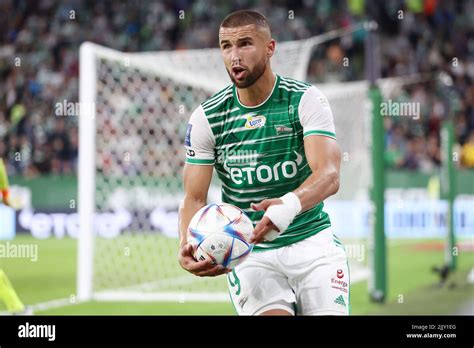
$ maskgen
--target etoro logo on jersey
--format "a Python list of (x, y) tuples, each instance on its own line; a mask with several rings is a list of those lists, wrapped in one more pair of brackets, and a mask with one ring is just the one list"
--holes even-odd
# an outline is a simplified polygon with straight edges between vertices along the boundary
[(233, 166), (225, 161), (223, 166), (229, 174), (228, 176), (235, 184), (240, 185), (246, 184), (251, 185), (257, 183), (267, 183), (273, 181), (279, 181), (295, 177), (298, 172), (298, 167), (303, 163), (303, 156), (294, 150), (295, 158), (294, 160), (288, 160), (277, 162), (273, 165), (263, 164), (244, 167), (240, 166)]

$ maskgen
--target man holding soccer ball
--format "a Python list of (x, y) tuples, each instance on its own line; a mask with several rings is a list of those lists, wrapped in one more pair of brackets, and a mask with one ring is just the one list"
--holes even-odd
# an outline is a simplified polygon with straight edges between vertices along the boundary
[[(349, 311), (349, 273), (346, 255), (341, 243), (332, 232), (329, 217), (323, 210), (323, 200), (337, 192), (339, 187), (340, 149), (336, 141), (332, 112), (327, 99), (317, 88), (306, 83), (277, 75), (272, 72), (270, 60), (275, 51), (275, 42), (271, 37), (270, 26), (265, 17), (254, 11), (237, 11), (226, 17), (219, 28), (219, 44), (225, 67), (233, 83), (200, 105), (190, 117), (185, 142), (187, 153), (183, 175), (185, 196), (179, 212), (180, 245), (179, 262), (183, 268), (197, 276), (216, 276), (227, 273), (229, 289), (233, 304), (240, 315), (347, 315)], [(196, 261), (193, 256), (193, 246), (187, 243), (187, 228), (193, 215), (206, 204), (214, 166), (222, 183), (222, 197), (224, 202), (232, 204), (245, 211), (256, 225), (250, 242), (256, 244), (248, 259), (231, 271), (208, 260)]]

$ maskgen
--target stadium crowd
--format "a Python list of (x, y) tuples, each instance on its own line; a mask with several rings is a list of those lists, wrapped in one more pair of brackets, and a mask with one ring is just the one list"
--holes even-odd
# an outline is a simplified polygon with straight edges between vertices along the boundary
[[(429, 171), (440, 165), (440, 126), (447, 117), (453, 117), (459, 158), (458, 166), (474, 168), (474, 11), (474, 1), (404, 0), (383, 2), (374, 0), (331, 0), (269, 1), (240, 0), (229, 2), (214, 2), (202, 0), (133, 1), (53, 0), (2, 0), (0, 5), (0, 157), (5, 158), (10, 173), (31, 176), (46, 173), (61, 174), (74, 173), (77, 169), (78, 143), (77, 117), (58, 115), (54, 106), (65, 101), (77, 102), (78, 96), (78, 48), (83, 41), (88, 40), (123, 51), (181, 50), (199, 48), (216, 47), (218, 25), (227, 14), (240, 8), (254, 8), (267, 15), (273, 26), (274, 37), (280, 41), (301, 39), (354, 24), (368, 18), (374, 19), (379, 23), (382, 78), (420, 74), (424, 77), (419, 83), (407, 84), (397, 99), (421, 104), (421, 114), (418, 120), (392, 117), (385, 119), (386, 137), (386, 164), (393, 168)], [(310, 62), (308, 80), (313, 83), (364, 79), (364, 55), (363, 34), (357, 31), (352, 36), (322, 44), (315, 51)], [(351, 62), (347, 67), (342, 63), (346, 57)]]

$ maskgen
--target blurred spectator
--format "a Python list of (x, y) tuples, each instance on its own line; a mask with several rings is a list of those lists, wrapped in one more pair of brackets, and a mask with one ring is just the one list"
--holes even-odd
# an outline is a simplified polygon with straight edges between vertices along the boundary
[(467, 168), (474, 168), (474, 131), (471, 131), (470, 135), (465, 143), (462, 147), (461, 154), (461, 165)]
[[(430, 171), (440, 165), (439, 134), (441, 123), (450, 114), (454, 116), (457, 141), (463, 149), (462, 166), (473, 168), (472, 152), (474, 124), (474, 1), (403, 0), (384, 2), (375, 0), (301, 1), (280, 0), (274, 1), (241, 0), (234, 2), (175, 0), (150, 2), (98, 0), (94, 1), (64, 0), (2, 0), (0, 4), (0, 139), (0, 156), (6, 157), (9, 173), (31, 176), (44, 173), (67, 174), (76, 172), (78, 151), (77, 117), (55, 115), (55, 105), (64, 101), (76, 103), (78, 98), (78, 47), (85, 39), (122, 51), (150, 51), (217, 47), (218, 24), (229, 12), (243, 8), (253, 8), (263, 12), (272, 24), (274, 37), (280, 41), (302, 39), (372, 18), (379, 23), (382, 77), (402, 76), (417, 73), (432, 76), (430, 81), (411, 86), (407, 85), (398, 97), (422, 106), (420, 119), (416, 121), (405, 119), (386, 123), (386, 165), (393, 168)], [(308, 82), (316, 83), (364, 79), (364, 33), (360, 31), (348, 36), (319, 45), (314, 51), (308, 68)], [(179, 143), (175, 131), (164, 129), (155, 148), (159, 150)], [(449, 97), (434, 80), (440, 71), (444, 71), (453, 81)], [(121, 154), (106, 154), (104, 168), (113, 164)], [(150, 173), (156, 164), (152, 162), (153, 152), (148, 152), (145, 167)], [(160, 98), (174, 98), (163, 93)]]

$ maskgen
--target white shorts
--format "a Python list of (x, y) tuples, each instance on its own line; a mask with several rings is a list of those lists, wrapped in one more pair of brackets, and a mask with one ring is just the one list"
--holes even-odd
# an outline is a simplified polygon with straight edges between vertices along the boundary
[(239, 315), (257, 315), (272, 309), (282, 309), (294, 315), (349, 315), (349, 272), (347, 259), (345, 251), (336, 241), (331, 229), (327, 228), (308, 238), (287, 246), (271, 250), (251, 253), (247, 260), (233, 270), (227, 277), (230, 295), (235, 308)]

